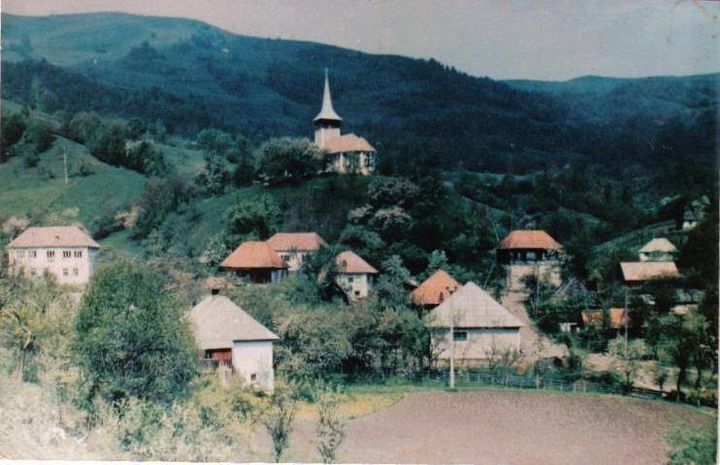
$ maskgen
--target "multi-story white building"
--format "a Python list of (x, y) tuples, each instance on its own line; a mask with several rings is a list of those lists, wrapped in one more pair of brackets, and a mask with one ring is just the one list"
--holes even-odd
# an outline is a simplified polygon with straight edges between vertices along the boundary
[(88, 282), (94, 271), (96, 260), (100, 246), (80, 225), (54, 227), (30, 227), (13, 240), (7, 247), (9, 268), (17, 273), (22, 273), (28, 276), (40, 276), (46, 271), (55, 275), (60, 284), (84, 285)]
[(344, 251), (337, 256), (335, 260), (335, 265), (336, 271), (335, 282), (345, 293), (349, 301), (356, 301), (367, 297), (373, 286), (375, 277), (379, 272), (359, 256), (351, 251)]
[(288, 271), (292, 272), (300, 270), (306, 257), (311, 254), (316, 252), (327, 243), (315, 232), (301, 232), (289, 233), (281, 232), (275, 234), (270, 238), (267, 241), (271, 248), (281, 257), (288, 267)]

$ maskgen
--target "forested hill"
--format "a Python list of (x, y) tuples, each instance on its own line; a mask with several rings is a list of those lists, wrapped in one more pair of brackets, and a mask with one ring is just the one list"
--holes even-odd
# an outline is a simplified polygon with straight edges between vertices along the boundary
[[(253, 38), (234, 35), (197, 21), (106, 13), (41, 17), (3, 16), (3, 97), (34, 106), (46, 112), (92, 110), (102, 113), (162, 122), (169, 131), (189, 135), (209, 126), (242, 133), (258, 142), (278, 135), (310, 136), (312, 119), (319, 107), (323, 68), (329, 67), (335, 104), (348, 129), (368, 136), (387, 159), (415, 158), (418, 154), (429, 155), (442, 166), (502, 172), (527, 172), (587, 157), (607, 160), (608, 154), (598, 149), (600, 140), (607, 143), (609, 135), (585, 124), (593, 118), (576, 115), (594, 105), (574, 106), (574, 100), (542, 92), (529, 92), (492, 79), (469, 76), (434, 61), (365, 53), (307, 42)], [(687, 123), (716, 100), (715, 93), (700, 85), (700, 104), (679, 102), (683, 112), (663, 105), (653, 117), (657, 124), (679, 114)], [(632, 112), (635, 104), (626, 101), (625, 112)], [(645, 132), (655, 131), (653, 127), (642, 127)], [(647, 114), (643, 104), (639, 113)]]

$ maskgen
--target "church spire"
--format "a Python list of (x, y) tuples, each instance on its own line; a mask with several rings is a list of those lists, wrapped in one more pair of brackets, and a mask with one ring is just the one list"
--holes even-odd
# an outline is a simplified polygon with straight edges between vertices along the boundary
[(322, 105), (320, 113), (314, 118), (314, 122), (316, 123), (324, 121), (329, 122), (336, 122), (339, 124), (343, 119), (333, 109), (328, 76), (328, 69), (325, 67), (325, 79), (323, 97)]

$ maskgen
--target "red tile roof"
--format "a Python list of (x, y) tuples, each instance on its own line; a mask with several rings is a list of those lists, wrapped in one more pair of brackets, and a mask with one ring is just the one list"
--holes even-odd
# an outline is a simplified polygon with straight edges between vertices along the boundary
[(78, 225), (70, 226), (38, 227), (30, 227), (13, 240), (7, 247), (12, 248), (53, 247), (79, 247), (100, 248), (100, 246), (89, 234), (84, 228)]
[(624, 280), (632, 282), (639, 281), (646, 281), (656, 279), (680, 277), (680, 274), (674, 262), (670, 261), (651, 262), (621, 262), (620, 265)]
[(281, 258), (270, 246), (267, 242), (253, 241), (247, 241), (240, 244), (220, 265), (221, 268), (240, 269), (247, 269), (260, 268), (265, 269), (270, 268), (281, 269), (288, 267)]
[(546, 232), (542, 230), (513, 230), (500, 244), (499, 249), (536, 249), (557, 250), (562, 248), (562, 245), (559, 243)]
[(325, 142), (322, 149), (331, 154), (337, 153), (356, 152), (376, 152), (375, 148), (364, 138), (351, 133), (335, 137)]
[(377, 274), (378, 271), (355, 253), (351, 251), (345, 251), (338, 255), (335, 260), (335, 264), (339, 273), (354, 273)]
[(443, 270), (439, 270), (424, 281), (411, 293), (410, 298), (413, 303), (421, 305), (438, 305), (448, 298), (454, 292), (462, 285), (452, 278), (453, 277)]
[[(629, 323), (629, 318), (624, 308), (609, 308), (609, 319), (610, 327), (614, 329), (620, 329), (624, 327), (627, 321)], [(590, 311), (583, 311), (581, 314), (584, 325), (598, 326), (602, 325), (603, 313), (601, 310), (592, 310)]]
[(314, 251), (319, 250), (321, 246), (326, 244), (324, 240), (315, 232), (299, 232), (295, 233), (277, 233), (274, 235), (267, 241), (275, 251), (288, 251), (292, 250), (305, 251)]

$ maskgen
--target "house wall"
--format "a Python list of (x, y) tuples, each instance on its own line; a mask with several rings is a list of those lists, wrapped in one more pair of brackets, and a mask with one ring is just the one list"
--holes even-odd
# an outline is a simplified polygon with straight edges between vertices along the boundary
[(267, 391), (272, 391), (274, 387), (273, 352), (273, 345), (272, 341), (234, 341), (232, 351), (232, 359), (233, 369), (247, 384), (256, 385)]
[(669, 252), (639, 252), (639, 258), (641, 262), (656, 261), (674, 261), (674, 254)]
[(294, 272), (300, 270), (303, 264), (305, 258), (310, 252), (306, 251), (289, 250), (285, 251), (277, 251), (288, 267), (288, 271)]
[(342, 288), (348, 297), (349, 300), (353, 301), (366, 298), (372, 288), (372, 278), (366, 274), (360, 273), (337, 273), (335, 280), (337, 285)]
[(328, 170), (334, 172), (341, 174), (353, 173), (354, 174), (370, 175), (374, 172), (375, 164), (375, 154), (371, 152), (357, 152), (357, 165), (352, 169), (349, 159), (349, 154), (343, 153), (332, 154), (330, 160)]
[(559, 262), (555, 261), (543, 261), (532, 264), (514, 264), (505, 266), (506, 276), (506, 287), (510, 290), (516, 290), (520, 291), (525, 289), (524, 279), (529, 276), (534, 276), (555, 286), (560, 286), (562, 281)]
[[(34, 248), (8, 248), (9, 262), (9, 267), (16, 272), (21, 272), (28, 276), (40, 276), (46, 271), (55, 275), (60, 284), (79, 285), (87, 284), (95, 269), (95, 264), (99, 250), (86, 247), (38, 247)], [(69, 257), (64, 256), (69, 253)], [(80, 256), (76, 256), (79, 252)]]
[[(456, 328), (457, 331), (467, 331), (467, 341), (455, 341), (455, 361), (472, 360), (487, 360), (494, 350), (497, 356), (506, 350), (520, 351), (521, 338), (519, 328)], [(439, 354), (439, 360), (449, 360), (452, 353), (452, 344), (449, 328), (440, 328), (431, 332), (431, 342), (434, 352)]]

